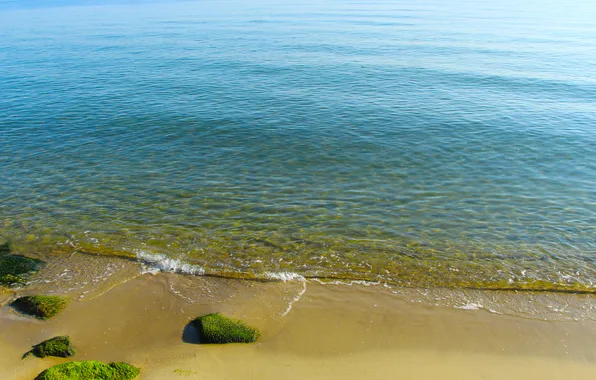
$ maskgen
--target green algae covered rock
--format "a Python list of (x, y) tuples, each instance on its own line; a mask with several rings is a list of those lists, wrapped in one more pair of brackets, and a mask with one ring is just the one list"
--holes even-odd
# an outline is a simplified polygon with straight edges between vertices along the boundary
[(237, 343), (250, 343), (255, 341), (261, 335), (258, 330), (248, 326), (241, 321), (236, 320), (223, 316), (218, 313), (203, 316), (196, 319), (192, 322), (199, 332), (200, 343), (214, 344)]
[(39, 295), (37, 296), (29, 296), (21, 297), (12, 302), (11, 306), (22, 313), (32, 315), (40, 319), (48, 319), (53, 317), (63, 310), (68, 304), (68, 298), (59, 296), (47, 296)]
[(0, 285), (7, 286), (11, 286), (19, 284), (25, 284), (29, 275), (34, 272), (39, 270), (44, 265), (43, 261), (19, 255), (12, 255), (10, 247), (8, 243), (0, 245)]
[(32, 347), (32, 350), (26, 353), (24, 357), (31, 355), (41, 358), (48, 356), (62, 357), (64, 358), (72, 356), (76, 353), (70, 341), (69, 337), (65, 336), (59, 336), (44, 341)]
[(141, 373), (139, 369), (126, 363), (111, 363), (107, 364), (102, 362), (94, 361), (75, 361), (54, 366), (44, 371), (37, 376), (34, 380), (127, 380), (136, 378)]

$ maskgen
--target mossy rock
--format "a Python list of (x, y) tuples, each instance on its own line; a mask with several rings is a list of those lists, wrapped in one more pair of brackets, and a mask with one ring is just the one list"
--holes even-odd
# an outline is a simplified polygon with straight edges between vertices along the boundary
[(106, 363), (95, 361), (75, 361), (54, 366), (44, 371), (37, 376), (34, 380), (127, 380), (136, 378), (141, 373), (139, 369), (129, 364), (120, 362), (116, 363)]
[(226, 317), (218, 313), (205, 315), (194, 320), (191, 322), (198, 328), (200, 343), (213, 344), (240, 343), (250, 343), (255, 341), (260, 336), (260, 332), (256, 329), (246, 325), (244, 322)]
[(11, 250), (10, 244), (7, 242), (6, 242), (0, 245), (0, 255), (9, 254), (10, 254)]
[(63, 357), (64, 358), (73, 356), (75, 352), (74, 348), (71, 343), (69, 337), (65, 336), (59, 336), (44, 341), (38, 344), (33, 346), (31, 351), (27, 352), (23, 357), (27, 357), (29, 355), (33, 355), (40, 358), (43, 358), (47, 356)]
[(40, 319), (48, 319), (53, 317), (63, 310), (67, 305), (69, 301), (68, 298), (59, 296), (47, 296), (40, 295), (36, 296), (29, 296), (21, 297), (12, 302), (11, 306), (22, 313), (32, 315)]
[(12, 255), (10, 247), (8, 243), (0, 245), (0, 285), (9, 286), (20, 284), (25, 284), (30, 274), (37, 271), (43, 267), (44, 263), (43, 261), (19, 255)]

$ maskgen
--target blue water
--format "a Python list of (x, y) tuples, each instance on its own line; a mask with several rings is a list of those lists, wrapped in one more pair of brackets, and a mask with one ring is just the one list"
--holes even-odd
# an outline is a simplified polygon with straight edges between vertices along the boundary
[(208, 273), (254, 277), (269, 271), (290, 271), (308, 275), (382, 280), (410, 286), (434, 286), (592, 290), (596, 289), (596, 6), (592, 1), (466, 1), (462, 0), (293, 2), (289, 1), (46, 1), (0, 1), (0, 239), (10, 241), (15, 250), (40, 255), (60, 254), (71, 250), (127, 256), (161, 254), (205, 267)]

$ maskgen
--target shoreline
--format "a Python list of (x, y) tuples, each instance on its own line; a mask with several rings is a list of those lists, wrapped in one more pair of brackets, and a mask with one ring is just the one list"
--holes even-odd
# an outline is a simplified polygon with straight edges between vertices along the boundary
[[(345, 279), (305, 276), (291, 272), (262, 272), (263, 277), (249, 278), (201, 273), (197, 274), (190, 268), (175, 266), (165, 267), (133, 258), (125, 258), (79, 252), (74, 252), (69, 255), (59, 255), (43, 258), (46, 262), (45, 266), (33, 275), (24, 287), (10, 288), (0, 288), (0, 305), (17, 296), (44, 294), (63, 295), (78, 301), (87, 301), (103, 294), (111, 289), (143, 274), (175, 274), (181, 278), (189, 278), (188, 282), (208, 280), (214, 283), (248, 283), (265, 284), (288, 283), (296, 284), (294, 293), (304, 292), (303, 285), (307, 283), (317, 283), (323, 285), (360, 286), (373, 287), (413, 303), (468, 310), (473, 309), (483, 309), (493, 313), (528, 318), (557, 321), (596, 320), (596, 297), (590, 293), (518, 289), (508, 290), (438, 287), (405, 287), (381, 281), (376, 282), (357, 279)], [(295, 293), (292, 298), (300, 296)]]
[[(487, 379), (542, 377), (549, 380), (562, 377), (585, 378), (596, 376), (596, 320), (548, 321), (494, 313), (485, 309), (442, 307), (423, 302), (416, 303), (375, 286), (322, 284), (315, 281), (265, 282), (185, 275), (174, 273), (142, 274), (134, 276), (82, 302), (73, 302), (62, 314), (47, 322), (24, 317), (5, 307), (1, 308), (0, 323), (0, 378), (31, 379), (45, 368), (70, 360), (126, 361), (141, 368), (141, 379), (171, 379), (188, 378), (237, 379), (318, 378), (322, 379), (369, 378), (401, 378), (406, 372), (410, 378)], [(245, 321), (261, 330), (263, 334), (256, 344), (213, 346), (184, 343), (184, 327), (193, 318), (210, 312), (219, 312)], [(21, 360), (21, 355), (34, 344), (55, 335), (70, 335), (78, 354), (69, 360), (53, 358)]]
[[(596, 295), (596, 288), (593, 283), (579, 283), (575, 282), (559, 283), (537, 278), (527, 278), (523, 282), (511, 281), (462, 282), (441, 284), (392, 279), (377, 276), (364, 276), (360, 271), (349, 276), (344, 273), (331, 274), (327, 273), (295, 272), (287, 268), (269, 269), (263, 266), (258, 270), (250, 268), (245, 271), (221, 267), (217, 269), (211, 266), (197, 263), (159, 253), (150, 253), (134, 249), (134, 253), (120, 250), (103, 250), (96, 247), (87, 247), (81, 250), (73, 245), (65, 245), (59, 249), (55, 249), (43, 254), (35, 254), (20, 246), (13, 253), (51, 263), (70, 257), (77, 256), (93, 260), (101, 257), (108, 262), (126, 262), (145, 267), (151, 273), (167, 272), (225, 279), (233, 279), (257, 281), (284, 281), (297, 278), (332, 283), (338, 282), (361, 283), (366, 283), (389, 286), (404, 289), (436, 289), (474, 291), (521, 292), (553, 293), (587, 295)], [(458, 272), (457, 268), (447, 268), (448, 272)], [(437, 268), (430, 268), (427, 276)], [(521, 276), (526, 277), (525, 269)]]

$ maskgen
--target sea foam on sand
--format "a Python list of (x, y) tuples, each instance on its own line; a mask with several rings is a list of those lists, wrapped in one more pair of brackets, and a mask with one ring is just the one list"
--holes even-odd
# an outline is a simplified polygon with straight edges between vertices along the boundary
[(135, 257), (148, 266), (146, 273), (168, 272), (197, 275), (205, 275), (205, 269), (198, 265), (193, 265), (167, 256), (162, 254), (153, 254), (142, 251), (137, 251)]

